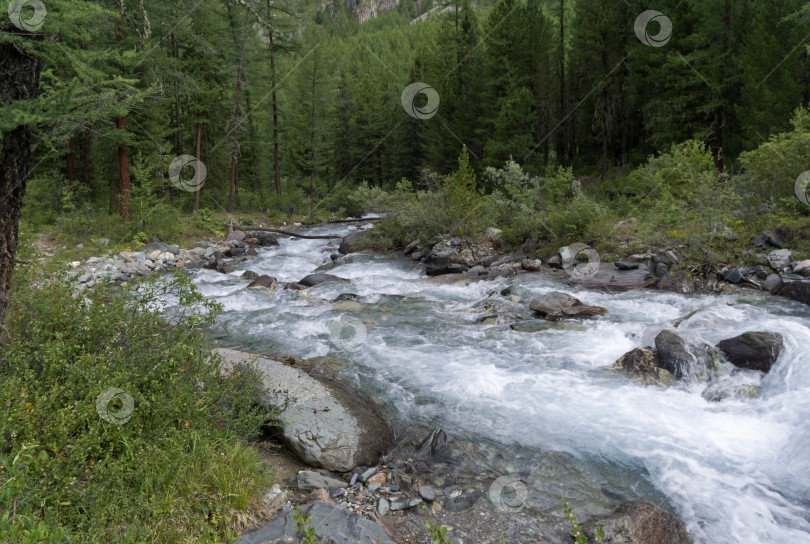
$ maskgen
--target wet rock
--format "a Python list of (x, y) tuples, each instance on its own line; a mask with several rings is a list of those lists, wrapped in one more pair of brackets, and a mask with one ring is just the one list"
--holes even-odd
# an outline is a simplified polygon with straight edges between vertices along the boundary
[(763, 233), (763, 237), (766, 242), (771, 245), (779, 248), (783, 247), (784, 242), (784, 238), (780, 235), (771, 231), (767, 230)]
[(528, 272), (536, 272), (541, 270), (542, 266), (542, 261), (538, 259), (525, 259), (521, 261), (521, 268)]
[[(310, 526), (315, 529), (315, 535), (319, 542), (327, 544), (395, 544), (377, 523), (349, 510), (338, 507), (327, 502), (318, 501), (301, 507), (301, 513), (306, 517), (311, 516)], [(290, 511), (283, 515), (278, 516), (270, 523), (239, 538), (234, 544), (282, 544), (303, 542), (303, 531), (298, 531), (294, 511)]]
[(276, 236), (269, 232), (263, 231), (246, 231), (247, 238), (242, 241), (245, 241), (249, 238), (253, 239), (257, 241), (257, 245), (264, 246), (278, 246), (279, 244), (278, 240)]
[(654, 274), (658, 277), (663, 277), (667, 276), (669, 272), (669, 268), (666, 263), (660, 262), (655, 264), (653, 268)]
[(469, 268), (462, 260), (456, 248), (445, 244), (436, 244), (426, 258), (426, 274), (432, 276), (464, 272)]
[(664, 368), (678, 379), (689, 377), (696, 377), (705, 373), (705, 368), (699, 368), (699, 363), (696, 356), (690, 352), (684, 340), (674, 332), (667, 330), (663, 330), (655, 338), (656, 353), (658, 358), (660, 367)]
[(782, 278), (777, 274), (770, 274), (766, 279), (763, 285), (763, 289), (773, 294), (777, 293), (781, 288), (783, 284)]
[(322, 474), (318, 472), (307, 470), (298, 472), (296, 483), (300, 490), (307, 491), (318, 489), (341, 488), (349, 487), (346, 482), (334, 476)]
[(562, 269), (563, 268), (562, 263), (562, 258), (558, 255), (554, 255), (556, 256), (551, 257), (546, 263), (549, 267), (558, 269)]
[(637, 348), (629, 352), (624, 355), (614, 363), (614, 367), (621, 369), (646, 384), (669, 386), (674, 379), (672, 373), (661, 367), (660, 362), (656, 354), (650, 346)]
[(694, 293), (696, 289), (695, 281), (688, 272), (681, 270), (673, 274), (669, 274), (661, 278), (657, 285), (657, 289), (670, 292), (685, 294)]
[(593, 539), (595, 524), (604, 528), (605, 536), (604, 542), (612, 544), (692, 544), (684, 525), (679, 519), (650, 503), (642, 500), (638, 500), (623, 504), (610, 515), (592, 520), (582, 525), (586, 535)]
[(753, 332), (749, 331), (736, 337), (724, 340), (718, 343), (717, 347), (724, 353), (729, 362), (740, 368), (769, 372), (779, 355), (783, 346), (783, 339), (781, 334), (772, 332)]
[(425, 255), (423, 251), (415, 251), (410, 255), (411, 259), (415, 261), (419, 261), (422, 260)]
[(720, 402), (729, 399), (733, 399), (746, 400), (756, 398), (760, 391), (760, 386), (753, 384), (747, 384), (730, 387), (723, 384), (713, 384), (703, 391), (702, 397), (709, 402)]
[(217, 267), (217, 271), (224, 274), (228, 274), (232, 273), (236, 270), (235, 269), (229, 266), (223, 265), (218, 265)]
[(360, 481), (364, 483), (375, 474), (377, 473), (377, 469), (376, 467), (372, 467), (361, 473), (359, 477)]
[(252, 281), (257, 279), (261, 276), (260, 275), (250, 270), (245, 270), (240, 277), (246, 280), (248, 280)]
[(298, 283), (306, 287), (310, 287), (329, 282), (349, 282), (350, 280), (329, 274), (321, 273), (317, 273), (315, 274), (311, 274), (298, 281)]
[(447, 434), (441, 429), (436, 428), (432, 430), (430, 434), (423, 440), (417, 448), (419, 455), (425, 457), (432, 457), (443, 450), (447, 445)]
[(360, 302), (354, 301), (345, 301), (334, 304), (331, 311), (348, 311), (353, 312), (362, 310), (364, 306)]
[(413, 253), (418, 249), (421, 244), (421, 240), (417, 239), (418, 240), (414, 240), (407, 245), (406, 246), (403, 251), (404, 256), (405, 255), (409, 255)]
[(782, 275), (783, 284), (776, 294), (810, 305), (810, 280), (802, 278), (801, 276), (795, 275)]
[(777, 272), (782, 272), (789, 268), (792, 253), (789, 249), (779, 249), (771, 252), (767, 257), (769, 265)]
[(559, 292), (552, 292), (531, 301), (530, 305), (530, 309), (550, 321), (554, 321), (569, 318), (586, 318), (604, 315), (607, 313), (607, 309), (600, 307), (586, 305), (573, 296)]
[(245, 244), (250, 245), (259, 245), (260, 243), (258, 239), (256, 238), (250, 237), (246, 237), (243, 241)]
[(243, 241), (247, 236), (245, 232), (238, 230), (234, 230), (227, 236), (227, 240), (238, 241)]
[(530, 319), (511, 324), (509, 328), (517, 332), (524, 332), (531, 333), (546, 330), (566, 330), (583, 331), (587, 330), (587, 327), (583, 325), (574, 323), (565, 323), (548, 321), (544, 319)]
[(343, 255), (359, 251), (368, 247), (370, 233), (366, 230), (359, 230), (351, 233), (344, 237), (339, 247), (339, 252)]
[(424, 485), (419, 487), (418, 492), (422, 499), (429, 502), (433, 502), (436, 498), (435, 491), (430, 485)]
[(276, 284), (276, 279), (267, 275), (261, 275), (249, 284), (246, 288), (251, 289), (257, 289), (264, 288), (272, 290), (275, 290)]
[(737, 268), (733, 268), (720, 273), (720, 277), (725, 281), (729, 283), (736, 284), (740, 283), (744, 278), (744, 276), (741, 270)]
[(639, 264), (630, 262), (622, 261), (616, 261), (614, 264), (615, 267), (620, 270), (634, 270), (639, 268)]
[(336, 472), (347, 472), (359, 465), (374, 466), (393, 441), (393, 433), (371, 400), (358, 390), (322, 376), (310, 376), (302, 370), (282, 363), (235, 350), (219, 349), (215, 352), (224, 358), (224, 372), (248, 363), (253, 364), (263, 376), (259, 385), (260, 402), (272, 412), (281, 409), (278, 418), (280, 438), (295, 455), (308, 464)]

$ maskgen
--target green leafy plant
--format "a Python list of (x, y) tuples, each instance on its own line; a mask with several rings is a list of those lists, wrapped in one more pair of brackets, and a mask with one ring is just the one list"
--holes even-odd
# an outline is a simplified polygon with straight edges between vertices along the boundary
[[(564, 504), (564, 512), (565, 518), (571, 526), (570, 535), (573, 537), (576, 544), (587, 544), (591, 542), (595, 544), (603, 544), (605, 536), (604, 528), (598, 525), (595, 526), (594, 530), (595, 536), (594, 540), (590, 540), (584, 533), (581, 525), (577, 523), (577, 519), (567, 500)], [(562, 500), (565, 500), (564, 495)]]
[(317, 544), (317, 538), (315, 534), (315, 528), (311, 525), (312, 517), (311, 515), (308, 516), (304, 514), (300, 506), (298, 506), (294, 511), (293, 517), (296, 522), (296, 532), (303, 532), (301, 539), (301, 544)]
[(425, 521), (425, 526), (428, 530), (431, 539), (430, 544), (451, 544), (451, 539), (447, 536), (448, 528), (436, 523), (429, 518), (427, 514), (427, 506), (423, 504), (420, 506), (423, 512), (423, 516)]

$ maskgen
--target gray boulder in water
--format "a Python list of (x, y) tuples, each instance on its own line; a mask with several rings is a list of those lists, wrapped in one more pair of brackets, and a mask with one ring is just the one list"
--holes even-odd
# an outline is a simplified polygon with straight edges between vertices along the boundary
[(779, 355), (783, 346), (783, 338), (781, 334), (772, 332), (752, 332), (748, 331), (736, 337), (721, 341), (717, 346), (725, 355), (730, 362), (740, 368), (769, 372)]
[(605, 536), (604, 542), (612, 544), (693, 544), (684, 526), (679, 519), (656, 506), (643, 500), (636, 500), (621, 505), (614, 512), (607, 516), (591, 520), (582, 526), (585, 534), (593, 538), (595, 525), (601, 526), (604, 530)]
[(329, 274), (323, 273), (315, 273), (307, 276), (300, 280), (298, 283), (303, 286), (310, 287), (329, 282), (349, 282), (350, 280)]
[(308, 464), (336, 472), (347, 472), (360, 465), (374, 466), (393, 441), (393, 433), (370, 399), (355, 389), (324, 377), (314, 377), (301, 370), (276, 361), (229, 349), (217, 349), (217, 353), (225, 360), (225, 371), (251, 362), (262, 374), (262, 381), (258, 385), (260, 402), (271, 412), (280, 410), (277, 419), (280, 426), (281, 439), (295, 455)]
[(585, 305), (576, 298), (568, 294), (554, 291), (531, 301), (530, 305), (530, 309), (541, 316), (550, 321), (554, 321), (569, 318), (586, 318), (604, 315), (607, 313), (607, 309), (601, 307)]

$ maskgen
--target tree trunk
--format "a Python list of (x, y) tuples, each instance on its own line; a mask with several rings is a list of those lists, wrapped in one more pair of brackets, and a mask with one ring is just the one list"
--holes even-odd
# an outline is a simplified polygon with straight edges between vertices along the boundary
[[(174, 79), (175, 116), (176, 131), (177, 149), (178, 156), (184, 155), (182, 136), (180, 108), (179, 84), (176, 76)], [(179, 55), (176, 37), (172, 32), (171, 39), (173, 51), (173, 56), (176, 62), (179, 60)], [(179, 173), (179, 183), (182, 188), (183, 186), (183, 174), (182, 169)], [(169, 184), (169, 194), (172, 195), (172, 186)]]
[(71, 191), (75, 191), (74, 161), (74, 155), (72, 149), (72, 143), (71, 138), (68, 138), (66, 144), (67, 153), (66, 160), (66, 174), (68, 182), (69, 187)]
[(89, 129), (87, 129), (84, 134), (83, 159), (83, 175), (85, 186), (89, 189), (91, 185), (90, 160), (91, 133)]
[(316, 167), (315, 132), (315, 111), (316, 89), (317, 67), (317, 52), (313, 57), (312, 91), (311, 98), (311, 173), (310, 194), (310, 219), (314, 221), (314, 184)]
[[(559, 83), (560, 87), (559, 106), (559, 116), (560, 120), (565, 119), (566, 113), (566, 93), (565, 70), (565, 30), (564, 19), (565, 13), (564, 0), (560, 0), (560, 31), (559, 70)], [(557, 144), (558, 162), (562, 163), (567, 156), (565, 143), (566, 141), (566, 129), (567, 123), (562, 120), (557, 137)]]
[[(268, 31), (269, 38), (270, 60), (271, 75), (272, 97), (273, 128), (274, 150), (274, 167), (276, 191), (278, 197), (282, 196), (281, 195), (280, 168), (279, 151), (278, 128), (278, 106), (276, 88), (275, 58), (272, 31)], [(267, 1), (268, 14), (271, 14), (271, 0)]]
[[(725, 113), (724, 109), (722, 92), (721, 90), (720, 104), (715, 111), (715, 116), (713, 134), (714, 138), (713, 149), (713, 156), (715, 168), (720, 172), (723, 168), (723, 160), (722, 156), (723, 148), (723, 132), (725, 120)], [(724, 25), (724, 34), (722, 40), (722, 57), (725, 61), (727, 55), (731, 29), (731, 7), (730, 0), (726, 0), (723, 19)]]
[[(4, 133), (0, 150), (0, 329), (4, 323), (15, 260), (18, 239), (20, 212), (29, 174), (32, 130), (27, 124)], [(22, 50), (7, 42), (2, 42), (0, 46), (0, 57), (3, 61), (0, 65), (0, 104), (7, 105), (16, 100), (32, 100), (39, 94), (40, 61), (37, 57), (24, 54)]]
[(256, 183), (260, 204), (260, 212), (263, 213), (265, 208), (264, 198), (260, 174), (257, 153), (254, 126), (252, 118), (252, 108), (250, 94), (246, 87), (245, 93), (249, 124), (252, 156), (253, 161), (254, 173), (256, 177)]
[[(120, 189), (120, 216), (127, 221), (130, 217), (130, 175), (128, 157), (128, 151), (127, 146), (122, 144), (118, 148), (119, 169)], [(118, 117), (116, 120), (116, 126), (119, 131), (126, 132), (126, 124), (125, 117)]]
[(199, 213), (200, 208), (199, 208), (201, 184), (200, 176), (201, 166), (201, 155), (200, 151), (201, 147), (201, 129), (202, 125), (198, 121), (196, 128), (196, 164), (195, 191), (194, 206), (193, 210), (195, 214)]
[(233, 140), (232, 149), (232, 162), (230, 191), (227, 209), (228, 213), (233, 213), (235, 190), (236, 192), (236, 180), (238, 169), (237, 164), (238, 160), (239, 136), (240, 91), (241, 89), (241, 82), (245, 44), (247, 35), (247, 29), (249, 21), (249, 12), (246, 11), (242, 34), (241, 47), (237, 71), (234, 114)]

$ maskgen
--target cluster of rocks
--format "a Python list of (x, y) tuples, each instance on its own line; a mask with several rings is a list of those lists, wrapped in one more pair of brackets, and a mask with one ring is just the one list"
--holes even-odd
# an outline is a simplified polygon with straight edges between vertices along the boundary
[(677, 380), (710, 383), (703, 396), (709, 400), (721, 400), (730, 395), (749, 397), (757, 394), (758, 387), (751, 384), (740, 385), (736, 391), (729, 391), (712, 382), (739, 369), (768, 373), (779, 358), (783, 345), (782, 335), (778, 333), (749, 331), (735, 337), (723, 340), (714, 346), (705, 343), (698, 345), (690, 343), (671, 330), (663, 330), (654, 338), (655, 347), (647, 346), (637, 348), (625, 354), (613, 364), (617, 367), (644, 383), (667, 387)]
[(484, 236), (476, 238), (467, 238), (444, 236), (437, 236), (425, 243), (420, 240), (414, 240), (404, 248), (403, 253), (415, 261), (426, 263), (426, 273), (430, 276), (468, 272), (479, 273), (486, 273), (486, 269), (498, 261), (502, 257), (499, 252), (500, 242), (500, 231), (490, 227)]

